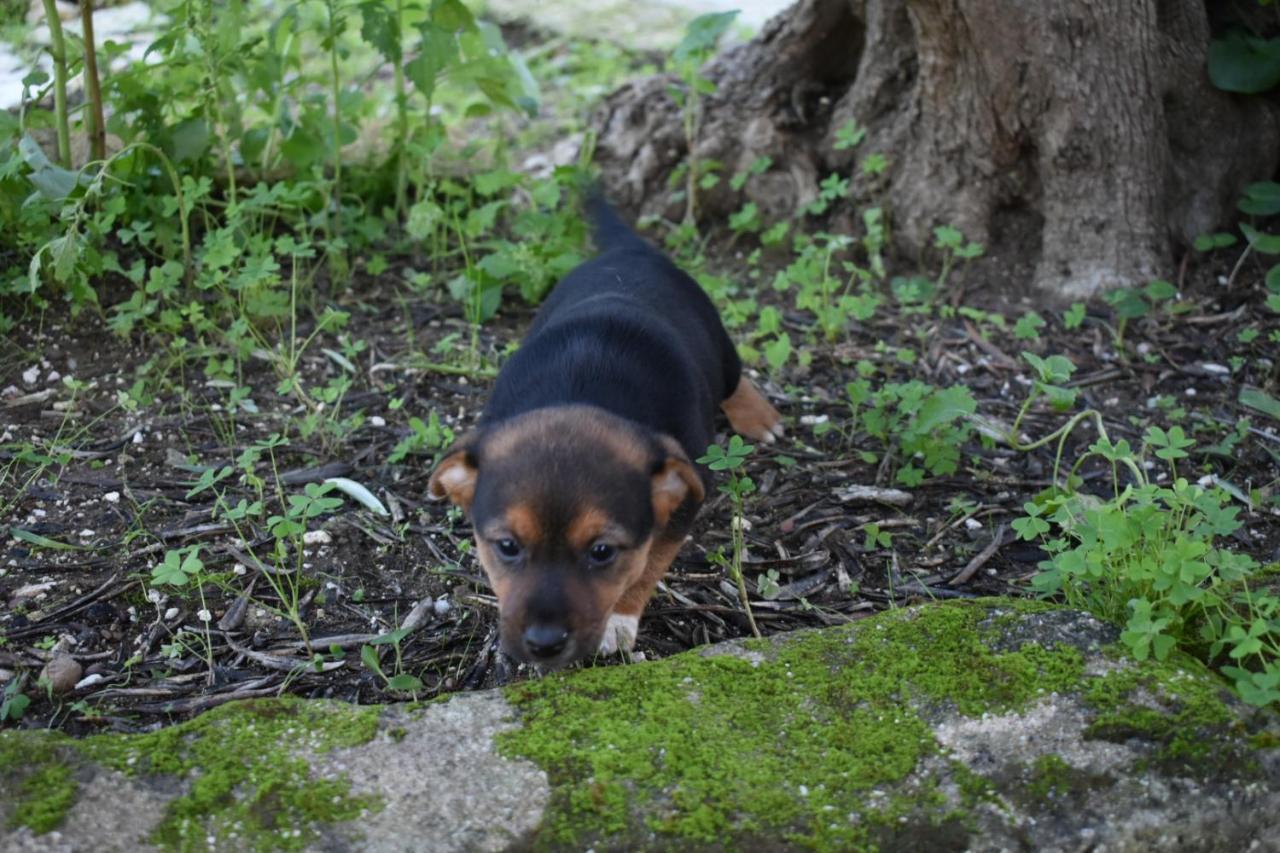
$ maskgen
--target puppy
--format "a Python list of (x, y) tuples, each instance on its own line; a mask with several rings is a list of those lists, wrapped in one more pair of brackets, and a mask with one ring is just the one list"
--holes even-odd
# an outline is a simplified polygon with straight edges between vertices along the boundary
[(738, 434), (769, 443), (784, 433), (779, 414), (742, 373), (740, 361), (711, 301), (696, 282), (620, 220), (601, 198), (593, 197), (587, 204), (600, 254), (576, 268), (556, 286), (539, 311), (523, 343), (500, 372), (477, 429), (448, 450), (429, 480), (430, 495), (460, 505), (471, 516), (479, 559), (499, 600), (501, 645), (509, 656), (550, 669), (579, 659), (633, 649), (642, 610), (682, 545), (710, 484), (709, 472), (693, 463), (713, 440), (715, 410), (719, 405)]

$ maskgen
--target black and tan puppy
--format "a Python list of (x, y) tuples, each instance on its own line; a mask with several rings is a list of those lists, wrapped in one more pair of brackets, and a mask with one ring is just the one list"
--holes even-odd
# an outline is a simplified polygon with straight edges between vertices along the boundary
[(754, 440), (771, 441), (782, 432), (779, 414), (742, 373), (739, 359), (713, 305), (697, 283), (622, 222), (601, 199), (589, 201), (600, 254), (573, 270), (548, 296), (521, 346), (501, 370), (477, 430), (448, 451), (430, 478), (430, 495), (449, 498), (472, 516), (479, 559), (499, 599), (503, 650), (517, 659), (550, 667), (634, 647), (641, 612), (684, 541), (708, 487), (709, 473), (693, 463), (713, 440), (715, 409), (724, 409), (734, 430)]

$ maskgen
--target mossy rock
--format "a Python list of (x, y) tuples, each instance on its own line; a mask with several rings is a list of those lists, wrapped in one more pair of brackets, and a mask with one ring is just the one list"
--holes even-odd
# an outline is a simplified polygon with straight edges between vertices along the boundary
[(1134, 663), (1116, 653), (1114, 629), (1080, 613), (1024, 602), (991, 600), (930, 605), (878, 615), (849, 626), (716, 646), (652, 663), (578, 670), (416, 708), (359, 708), (330, 702), (254, 701), (221, 708), (189, 723), (142, 736), (102, 736), (79, 741), (31, 732), (0, 733), (0, 771), (12, 796), (0, 801), (0, 848), (7, 849), (422, 849), (938, 849), (1052, 847), (1240, 849), (1273, 843), (1271, 819), (1280, 803), (1280, 725), (1275, 714), (1236, 703), (1217, 678), (1192, 660)]

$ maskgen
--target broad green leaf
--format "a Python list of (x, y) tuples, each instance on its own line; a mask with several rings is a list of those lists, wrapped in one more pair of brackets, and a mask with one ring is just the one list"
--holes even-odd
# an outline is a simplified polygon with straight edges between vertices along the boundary
[(705, 14), (690, 21), (681, 42), (675, 48), (672, 55), (675, 62), (682, 64), (691, 61), (698, 61), (714, 50), (719, 40), (738, 15), (738, 10), (725, 12)]
[(1266, 414), (1280, 422), (1280, 401), (1263, 390), (1250, 387), (1241, 388), (1238, 399), (1241, 404)]
[(1280, 235), (1274, 235), (1259, 231), (1246, 223), (1241, 223), (1240, 227), (1252, 247), (1257, 251), (1263, 254), (1280, 254)]
[(976, 402), (967, 386), (958, 385), (937, 391), (929, 396), (920, 407), (914, 427), (917, 432), (927, 434), (939, 427), (966, 415), (973, 414), (976, 410)]
[(410, 674), (402, 673), (389, 679), (387, 683), (387, 688), (391, 690), (406, 692), (413, 692), (423, 689), (423, 684), (418, 678)]
[(15, 527), (10, 529), (9, 533), (12, 538), (42, 548), (64, 551), (84, 550), (83, 547), (57, 541), (31, 531)]
[(1239, 210), (1247, 214), (1261, 216), (1268, 216), (1280, 213), (1280, 183), (1268, 181), (1251, 184), (1246, 188), (1244, 194), (1238, 205)]
[(1212, 41), (1209, 48), (1208, 69), (1210, 79), (1215, 86), (1225, 91), (1246, 94), (1256, 94), (1268, 91), (1280, 83), (1280, 39), (1262, 39), (1240, 31), (1234, 31)]

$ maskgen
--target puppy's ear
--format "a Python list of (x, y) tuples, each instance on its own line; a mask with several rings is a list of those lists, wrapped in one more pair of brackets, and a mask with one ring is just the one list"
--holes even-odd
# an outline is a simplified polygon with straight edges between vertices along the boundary
[(430, 478), (428, 488), (430, 497), (437, 500), (447, 498), (465, 510), (469, 510), (474, 497), (478, 472), (478, 464), (474, 451), (474, 442), (465, 439), (450, 449), (437, 465)]
[(655, 520), (659, 526), (665, 526), (671, 515), (688, 497), (699, 503), (705, 498), (705, 491), (701, 478), (678, 443), (670, 436), (661, 436), (661, 445), (666, 455), (660, 459), (652, 476), (652, 497)]

